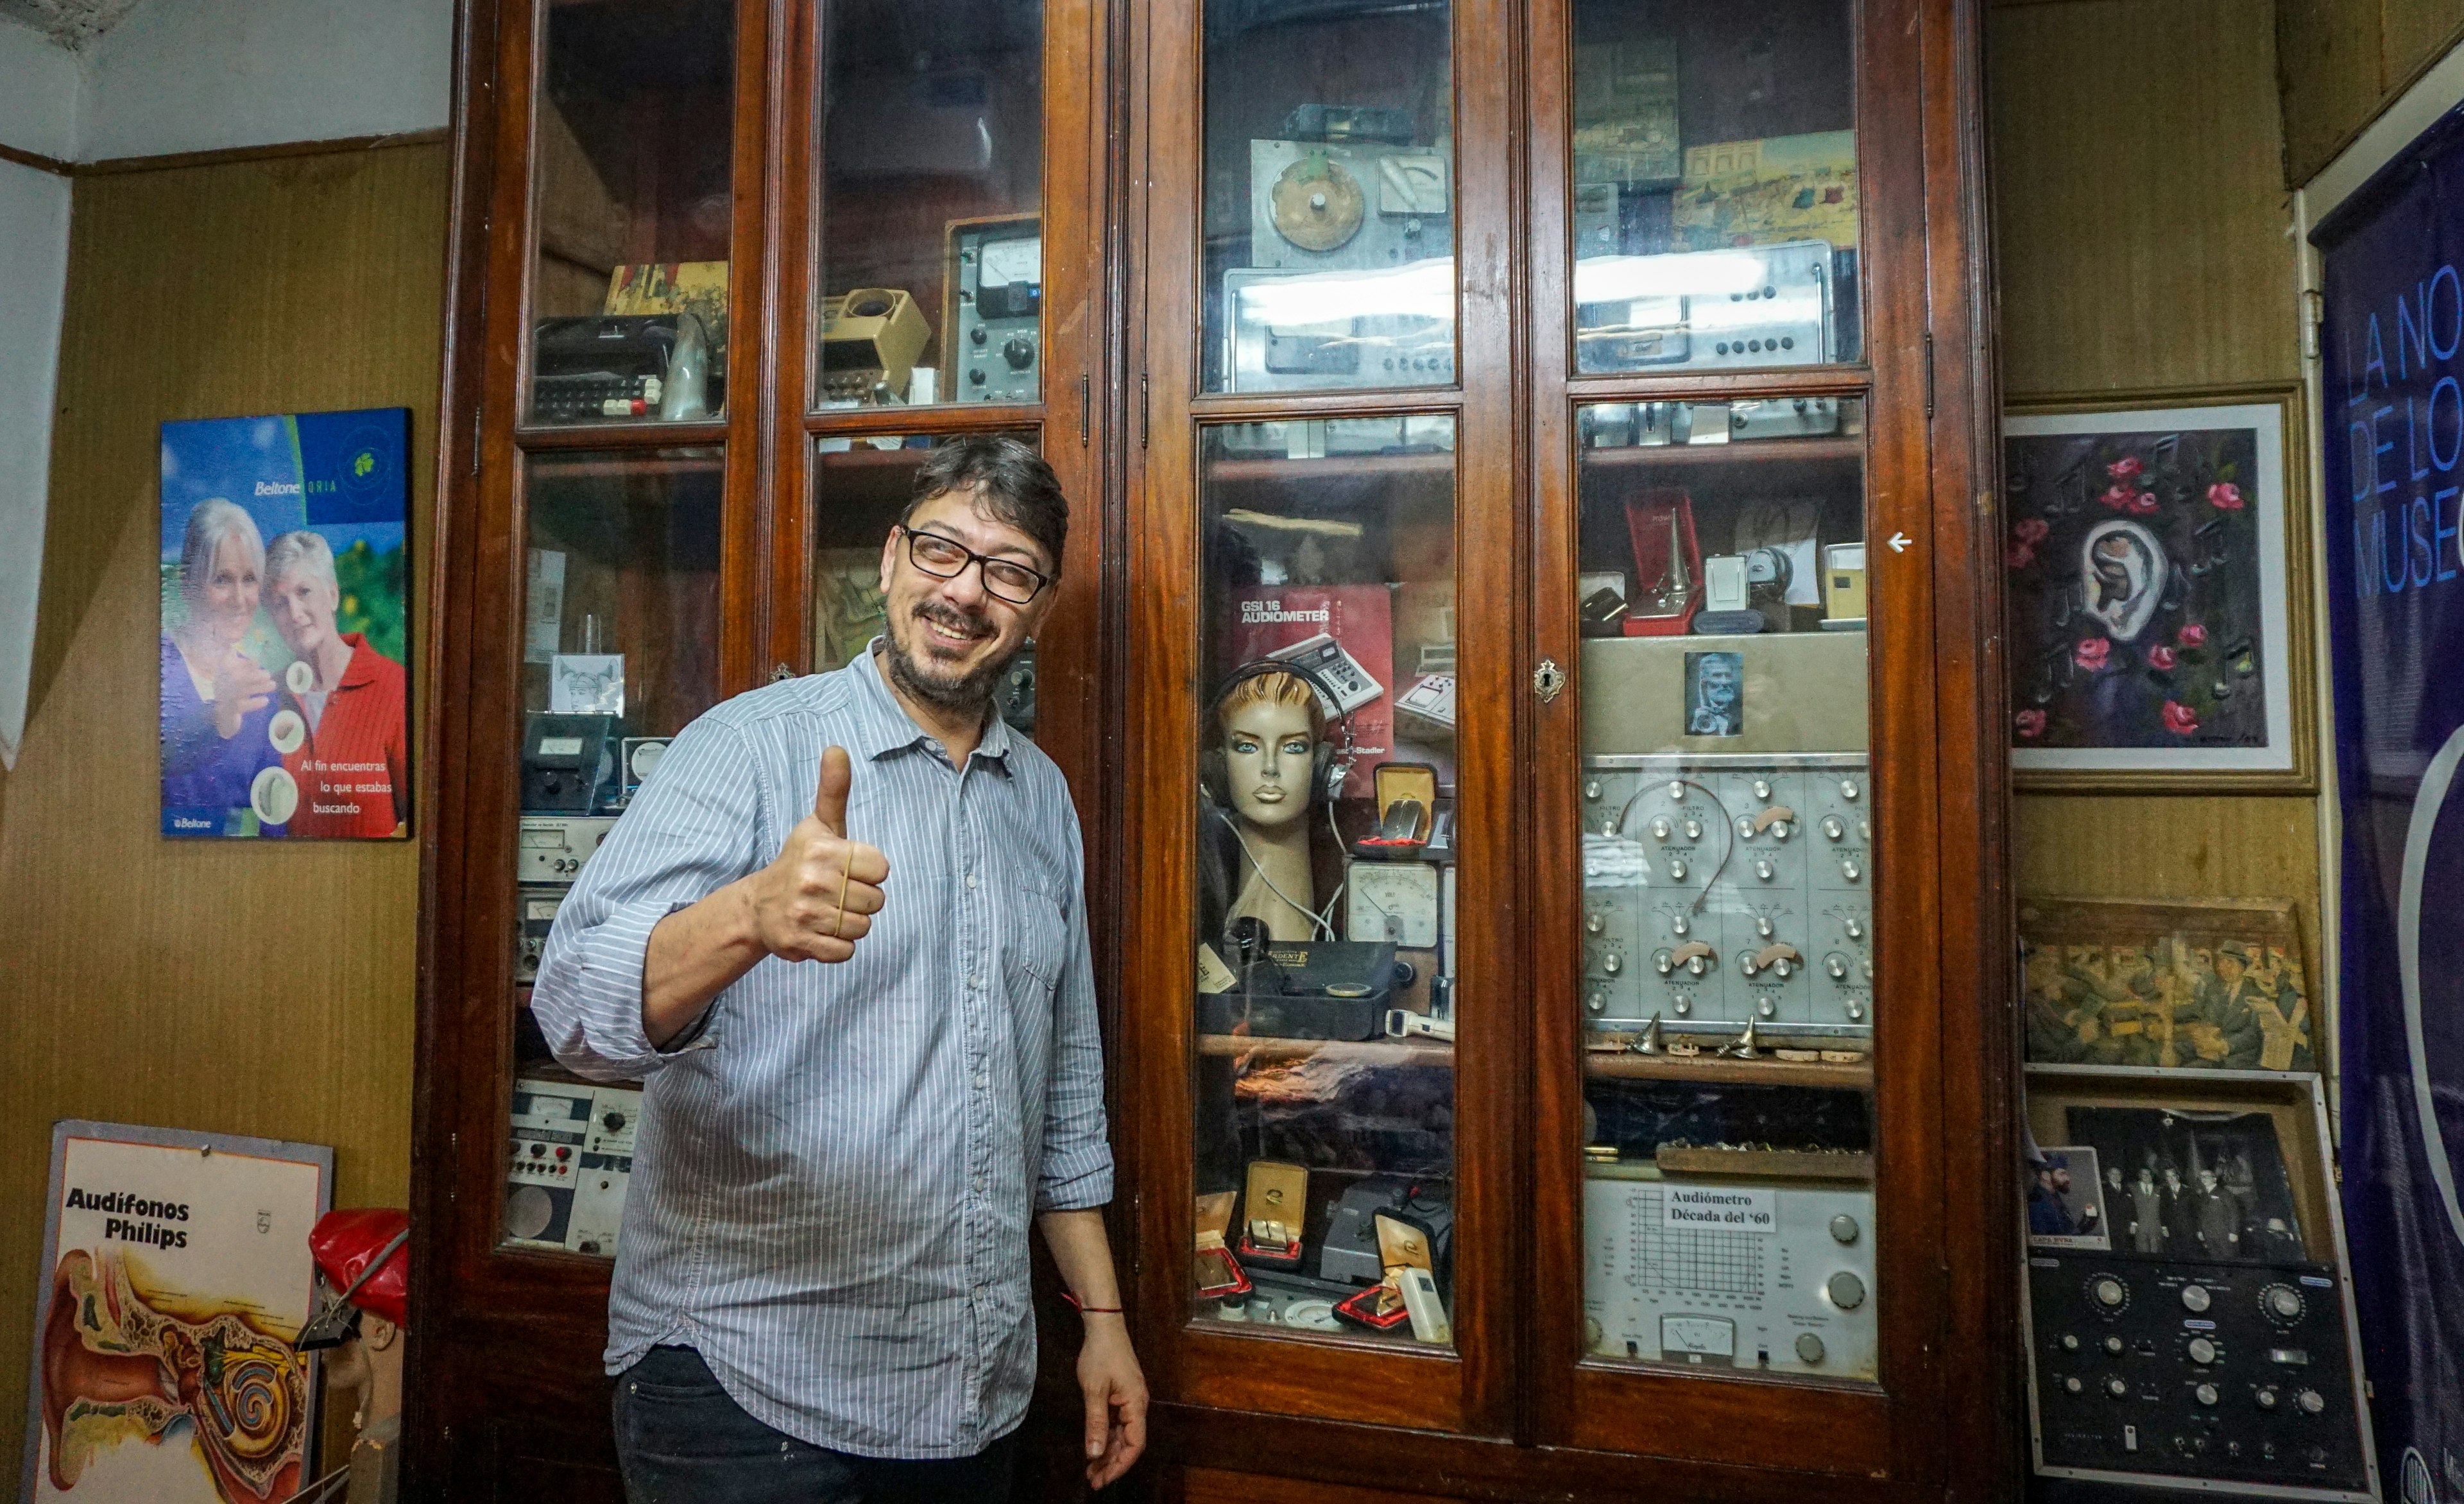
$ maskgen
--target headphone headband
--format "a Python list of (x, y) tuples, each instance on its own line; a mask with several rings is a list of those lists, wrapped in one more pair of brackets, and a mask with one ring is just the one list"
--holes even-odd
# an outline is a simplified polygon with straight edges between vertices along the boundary
[[(1320, 719), (1328, 730), (1339, 732), (1339, 740), (1327, 748), (1331, 756), (1320, 775), (1321, 786), (1314, 790), (1315, 795), (1331, 801), (1336, 795), (1357, 759), (1353, 718), (1330, 681), (1316, 670), (1303, 664), (1267, 655), (1238, 666), (1228, 675), (1210, 701), (1209, 720), (1219, 720), (1224, 702), (1243, 682), (1285, 674), (1304, 683), (1316, 698), (1334, 708), (1331, 724), (1321, 715)], [(1211, 734), (1220, 734), (1220, 726)]]

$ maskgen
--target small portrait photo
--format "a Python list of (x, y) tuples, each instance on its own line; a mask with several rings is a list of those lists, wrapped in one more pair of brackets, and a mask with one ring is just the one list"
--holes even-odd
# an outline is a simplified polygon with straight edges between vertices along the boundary
[(1745, 677), (1741, 653), (1734, 652), (1687, 652), (1683, 678), (1685, 735), (1699, 737), (1737, 737), (1743, 735)]
[(2105, 1183), (2100, 1180), (2098, 1152), (2093, 1148), (2080, 1146), (2041, 1148), (2041, 1161), (2033, 1167), (2027, 1185), (2028, 1241), (2032, 1247), (2111, 1251), (2111, 1244), (2105, 1202)]

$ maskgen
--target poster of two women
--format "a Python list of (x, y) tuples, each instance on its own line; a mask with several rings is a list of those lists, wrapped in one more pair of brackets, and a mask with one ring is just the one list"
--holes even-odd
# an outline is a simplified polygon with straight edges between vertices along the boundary
[(165, 422), (161, 438), (161, 694), (162, 834), (186, 838), (398, 838), (407, 833), (411, 784), (407, 728), (407, 409)]

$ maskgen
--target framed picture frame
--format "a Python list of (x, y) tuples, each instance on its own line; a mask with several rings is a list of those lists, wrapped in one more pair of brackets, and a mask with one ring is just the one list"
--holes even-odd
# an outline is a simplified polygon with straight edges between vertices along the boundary
[(2309, 792), (2316, 787), (2311, 537), (2302, 392), (2297, 384), (2274, 384), (2187, 392), (2083, 394), (2013, 403), (2004, 415), (2005, 582), (2012, 710), (2009, 732), (2014, 783), (2021, 790), (2088, 792)]

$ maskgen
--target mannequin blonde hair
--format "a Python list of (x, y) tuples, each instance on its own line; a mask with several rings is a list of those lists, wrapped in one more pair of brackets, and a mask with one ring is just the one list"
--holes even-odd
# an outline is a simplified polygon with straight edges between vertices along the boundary
[(1313, 741), (1322, 737), (1323, 729), (1316, 696), (1308, 684), (1295, 675), (1278, 672), (1259, 675), (1240, 680), (1223, 697), (1217, 713), (1218, 731), (1228, 733), (1232, 719), (1240, 712), (1259, 703), (1306, 706)]

